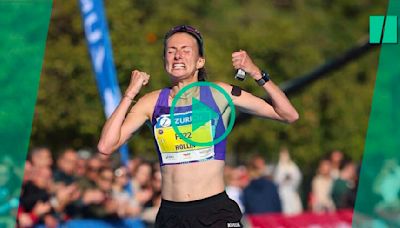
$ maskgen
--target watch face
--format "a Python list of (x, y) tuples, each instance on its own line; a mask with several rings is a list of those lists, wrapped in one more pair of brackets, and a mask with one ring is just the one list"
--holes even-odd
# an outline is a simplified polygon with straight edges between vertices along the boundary
[(263, 71), (262, 71), (261, 75), (262, 73), (262, 78), (265, 82), (264, 83), (268, 82), (270, 80), (269, 75), (269, 74)]
[(235, 78), (238, 80), (243, 81), (245, 79), (246, 75), (246, 74), (243, 70), (239, 69), (239, 71), (238, 69), (235, 75)]
[(242, 81), (245, 79), (245, 75), (241, 76), (243, 75), (240, 75), (236, 74), (235, 77), (235, 79)]

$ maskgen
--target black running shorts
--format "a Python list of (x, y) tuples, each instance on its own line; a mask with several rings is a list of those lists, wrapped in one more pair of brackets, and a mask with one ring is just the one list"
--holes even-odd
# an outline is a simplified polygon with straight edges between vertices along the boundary
[(223, 192), (216, 195), (200, 200), (185, 202), (175, 202), (166, 200), (162, 200), (160, 208), (156, 218), (155, 228), (200, 228), (205, 227), (216, 228), (243, 227), (240, 222), (242, 214), (237, 203), (230, 199), (225, 192)]

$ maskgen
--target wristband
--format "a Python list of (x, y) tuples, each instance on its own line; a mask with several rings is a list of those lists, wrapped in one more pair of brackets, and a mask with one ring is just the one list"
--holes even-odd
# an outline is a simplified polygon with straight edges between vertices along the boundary
[(135, 99), (125, 94), (126, 95), (122, 96), (127, 98), (132, 102), (136, 103), (136, 100), (133, 100)]
[(263, 71), (261, 71), (261, 75), (262, 75), (261, 79), (255, 80), (259, 86), (262, 86), (270, 80), (269, 74), (267, 72)]

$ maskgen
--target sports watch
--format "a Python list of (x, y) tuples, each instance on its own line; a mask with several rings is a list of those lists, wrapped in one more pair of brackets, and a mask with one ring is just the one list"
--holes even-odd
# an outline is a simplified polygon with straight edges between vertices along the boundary
[(261, 76), (263, 77), (259, 78), (261, 79), (255, 80), (259, 86), (263, 86), (264, 84), (270, 80), (269, 74), (267, 72), (263, 71), (261, 71)]

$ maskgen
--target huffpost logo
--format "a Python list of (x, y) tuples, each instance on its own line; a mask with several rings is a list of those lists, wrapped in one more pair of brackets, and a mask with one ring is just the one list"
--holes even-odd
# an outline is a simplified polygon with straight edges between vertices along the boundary
[(370, 31), (370, 43), (373, 44), (397, 43), (398, 41), (398, 21), (397, 16), (370, 16), (370, 27), (369, 25)]

